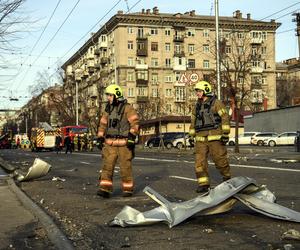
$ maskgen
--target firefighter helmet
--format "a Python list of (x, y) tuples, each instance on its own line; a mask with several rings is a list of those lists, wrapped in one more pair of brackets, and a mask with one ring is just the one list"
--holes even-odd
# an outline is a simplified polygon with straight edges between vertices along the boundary
[(195, 90), (203, 90), (204, 94), (207, 95), (213, 94), (212, 93), (212, 89), (211, 84), (205, 81), (201, 81), (197, 83), (196, 83), (194, 87)]
[(120, 86), (115, 84), (112, 84), (108, 86), (105, 90), (105, 94), (110, 94), (115, 95), (116, 99), (122, 98), (123, 96), (123, 92)]

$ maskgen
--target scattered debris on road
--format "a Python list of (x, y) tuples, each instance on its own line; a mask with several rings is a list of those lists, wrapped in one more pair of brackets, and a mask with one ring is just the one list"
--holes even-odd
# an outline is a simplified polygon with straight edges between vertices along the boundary
[(236, 177), (220, 184), (206, 194), (198, 196), (194, 199), (179, 203), (171, 202), (151, 188), (147, 186), (143, 191), (161, 206), (148, 211), (141, 212), (129, 206), (125, 206), (121, 212), (108, 224), (111, 226), (119, 226), (124, 227), (140, 225), (147, 225), (162, 222), (166, 222), (170, 228), (177, 225), (195, 214), (205, 215), (209, 215), (227, 212), (232, 209), (237, 200), (241, 202), (251, 209), (257, 212), (273, 218), (296, 222), (300, 222), (300, 213), (275, 203), (276, 198), (274, 194), (264, 186), (258, 186), (254, 179), (246, 177)]
[(27, 181), (39, 178), (44, 176), (47, 175), (51, 168), (51, 165), (44, 161), (38, 158), (36, 158), (33, 163), (33, 164), (28, 170), (27, 174), (25, 175), (22, 174), (18, 172), (16, 172), (17, 176), (17, 180), (21, 182), (22, 181)]
[(66, 180), (66, 179), (59, 177), (54, 177), (53, 176), (52, 181), (58, 181), (65, 182)]
[(294, 229), (291, 229), (286, 232), (284, 234), (283, 232), (282, 239), (289, 239), (296, 240), (300, 240), (300, 232)]

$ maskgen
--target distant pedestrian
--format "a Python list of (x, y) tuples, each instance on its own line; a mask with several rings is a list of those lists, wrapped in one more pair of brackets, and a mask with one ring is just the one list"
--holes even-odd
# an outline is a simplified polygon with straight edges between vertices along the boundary
[(67, 155), (68, 151), (71, 153), (72, 153), (71, 138), (69, 135), (65, 137), (64, 143), (66, 147), (65, 155), (66, 153)]
[(61, 150), (61, 145), (62, 139), (60, 135), (57, 135), (55, 139), (55, 148), (57, 155)]
[(82, 142), (80, 136), (81, 135), (77, 135), (77, 145), (78, 151), (81, 151), (81, 146)]
[(17, 143), (16, 141), (17, 147), (18, 148), (20, 148), (20, 142), (21, 144), (20, 137), (17, 137)]

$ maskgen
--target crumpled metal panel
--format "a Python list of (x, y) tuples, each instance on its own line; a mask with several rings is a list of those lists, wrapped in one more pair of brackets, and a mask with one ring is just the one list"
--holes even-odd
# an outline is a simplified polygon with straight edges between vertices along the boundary
[(210, 191), (208, 194), (199, 196), (191, 200), (179, 203), (171, 202), (149, 187), (145, 187), (144, 191), (147, 195), (161, 205), (161, 206), (145, 212), (141, 212), (128, 206), (124, 207), (122, 211), (110, 222), (111, 226), (117, 225), (121, 227), (153, 224), (159, 222), (164, 222), (168, 224), (170, 228), (180, 223), (190, 217), (196, 214), (203, 215), (208, 215), (222, 213), (231, 210), (235, 203), (239, 200), (253, 210), (274, 218), (300, 222), (300, 213), (289, 209), (274, 203), (277, 198), (264, 186), (257, 187), (255, 180), (247, 177), (236, 177), (222, 183)]
[(51, 165), (44, 161), (38, 158), (36, 158), (33, 164), (28, 170), (28, 171), (26, 175), (18, 174), (17, 180), (20, 181), (27, 181), (45, 176), (50, 170), (51, 169)]

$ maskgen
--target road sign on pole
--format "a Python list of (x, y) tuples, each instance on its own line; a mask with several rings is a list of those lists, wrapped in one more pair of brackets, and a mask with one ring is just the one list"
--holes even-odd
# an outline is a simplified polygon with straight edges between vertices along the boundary
[(181, 75), (178, 82), (181, 83), (187, 84), (189, 81), (189, 79), (186, 73), (185, 73), (181, 74)]
[(189, 78), (190, 78), (190, 82), (193, 83), (195, 83), (199, 81), (199, 75), (196, 73), (192, 73)]
[(178, 81), (178, 83), (183, 83), (187, 85), (188, 84), (193, 84), (199, 81), (200, 78), (198, 73), (194, 73), (188, 74), (185, 72), (183, 73), (182, 73)]

